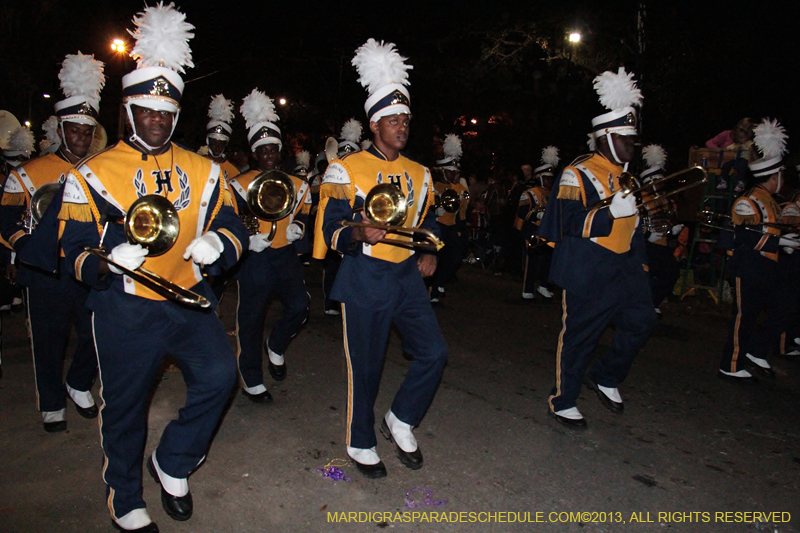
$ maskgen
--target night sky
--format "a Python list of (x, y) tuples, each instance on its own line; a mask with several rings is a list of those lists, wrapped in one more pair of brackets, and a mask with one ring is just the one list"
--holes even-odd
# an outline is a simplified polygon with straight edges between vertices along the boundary
[[(285, 138), (301, 133), (302, 146), (316, 153), (327, 135), (335, 133), (350, 116), (363, 121), (365, 94), (350, 63), (354, 50), (370, 37), (393, 42), (414, 67), (410, 74), (414, 122), (409, 151), (418, 158), (429, 161), (430, 135), (435, 131), (465, 134), (465, 166), (479, 173), (488, 173), (491, 165), (514, 166), (526, 161), (536, 163), (542, 146), (557, 144), (567, 160), (583, 152), (591, 118), (602, 112), (590, 83), (596, 73), (623, 65), (640, 79), (644, 97), (642, 143), (662, 143), (670, 154), (669, 169), (685, 167), (689, 147), (733, 126), (741, 117), (778, 117), (789, 131), (791, 152), (800, 152), (800, 118), (797, 81), (791, 83), (800, 60), (798, 41), (800, 2), (645, 2), (644, 53), (640, 54), (637, 24), (640, 3), (631, 1), (607, 2), (327, 2), (204, 2), (188, 0), (176, 3), (196, 28), (192, 46), (195, 65), (183, 78), (187, 81), (176, 138), (193, 148), (203, 144), (209, 96), (220, 93), (236, 101), (235, 146), (244, 143), (244, 122), (237, 112), (242, 98), (256, 86), (273, 98), (286, 97), (290, 105), (278, 109)], [(116, 137), (121, 76), (133, 68), (133, 60), (112, 53), (109, 43), (133, 27), (130, 19), (145, 5), (140, 1), (117, 0), (41, 1), (5, 0), (0, 7), (0, 107), (31, 123), (38, 140), (41, 136), (40, 124), (52, 113), (52, 103), (61, 97), (57, 76), (64, 54), (83, 51), (106, 63), (107, 85), (102, 94), (101, 116), (111, 139)], [(566, 42), (567, 33), (580, 30), (584, 39), (575, 47)]]

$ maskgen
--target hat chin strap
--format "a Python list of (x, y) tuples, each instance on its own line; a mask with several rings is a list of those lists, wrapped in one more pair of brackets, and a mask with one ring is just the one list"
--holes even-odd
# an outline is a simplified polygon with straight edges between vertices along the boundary
[(175, 113), (175, 116), (173, 120), (172, 128), (168, 139), (162, 146), (154, 147), (145, 142), (137, 133), (135, 124), (133, 117), (130, 103), (125, 103), (124, 105), (131, 125), (132, 134), (129, 138), (130, 141), (135, 142), (145, 147), (150, 151), (155, 151), (162, 148), (169, 143), (176, 127), (180, 112), (179, 108)]
[(206, 143), (209, 153), (212, 157), (213, 158), (225, 158), (225, 150), (228, 144), (227, 142), (219, 154), (215, 154), (211, 148), (209, 142), (209, 138), (207, 135), (206, 139)]
[(627, 163), (623, 163), (619, 158), (615, 150), (614, 144), (611, 136), (611, 132), (607, 132), (606, 135), (607, 143), (610, 149), (610, 151), (614, 160), (617, 164), (625, 166), (627, 169)]

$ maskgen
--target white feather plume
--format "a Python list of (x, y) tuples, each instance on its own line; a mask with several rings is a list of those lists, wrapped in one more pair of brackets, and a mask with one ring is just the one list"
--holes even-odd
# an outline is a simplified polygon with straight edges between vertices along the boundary
[(365, 140), (361, 142), (361, 149), (364, 150), (368, 150), (372, 145), (372, 141), (368, 139), (365, 139)]
[(229, 123), (233, 120), (234, 116), (233, 109), (233, 102), (227, 99), (221, 94), (220, 94), (213, 97), (210, 103), (208, 113), (208, 117), (214, 120)]
[(788, 136), (784, 127), (778, 123), (777, 119), (772, 120), (766, 117), (759, 125), (754, 128), (754, 142), (763, 155), (765, 159), (781, 156), (786, 153), (786, 147)]
[(35, 151), (35, 141), (33, 133), (24, 126), (21, 126), (10, 133), (8, 142), (9, 150), (12, 151), (19, 151), (23, 153), (25, 157), (29, 157), (31, 153)]
[(296, 167), (300, 167), (308, 169), (310, 164), (310, 153), (306, 150), (304, 150), (299, 152), (296, 156)]
[(443, 149), (445, 157), (451, 159), (459, 160), (463, 153), (462, 146), (462, 141), (456, 134), (446, 134), (443, 145)]
[(599, 97), (601, 104), (609, 110), (614, 110), (641, 104), (643, 99), (641, 92), (633, 78), (633, 73), (628, 73), (621, 66), (616, 74), (610, 71), (606, 71), (594, 78), (593, 86)]
[(400, 55), (395, 49), (395, 43), (378, 42), (374, 39), (370, 38), (366, 43), (357, 49), (351, 63), (357, 70), (359, 74), (359, 83), (368, 90), (370, 95), (382, 87), (391, 84), (398, 84), (409, 85), (407, 70), (414, 68), (404, 63), (407, 58)]
[(543, 149), (542, 152), (541, 162), (545, 164), (549, 165), (556, 168), (560, 160), (559, 155), (559, 150), (557, 147), (550, 145)]
[(275, 107), (272, 99), (268, 97), (265, 93), (254, 88), (251, 93), (245, 97), (239, 111), (245, 119), (247, 128), (251, 128), (257, 124), (263, 122), (277, 122), (279, 118), (275, 111)]
[(49, 143), (48, 146), (56, 145), (60, 145), (61, 139), (58, 133), (59, 126), (59, 122), (57, 116), (50, 116), (46, 121), (42, 123), (42, 128), (45, 133), (45, 139), (42, 140), (43, 143), (45, 140)]
[(188, 43), (195, 36), (192, 32), (194, 26), (185, 21), (185, 15), (176, 9), (173, 2), (165, 7), (162, 1), (153, 7), (146, 7), (143, 12), (133, 17), (133, 22), (138, 28), (134, 31), (128, 30), (137, 42), (131, 52), (131, 56), (136, 60), (139, 68), (155, 66), (161, 66), (169, 68), (179, 73), (184, 73), (184, 67), (194, 67), (192, 60), (192, 53)]
[(596, 149), (596, 138), (594, 133), (592, 132), (587, 134), (588, 139), (587, 140), (587, 145), (590, 151), (594, 152)]
[(658, 168), (656, 167), (664, 168), (666, 163), (667, 154), (662, 146), (656, 144), (652, 144), (642, 148), (642, 156), (648, 168)]
[(62, 91), (67, 98), (75, 96), (83, 96), (94, 108), (99, 108), (100, 93), (105, 83), (105, 76), (103, 72), (104, 64), (94, 59), (93, 55), (86, 55), (79, 53), (67, 55), (62, 63), (62, 67), (59, 73)]
[(362, 134), (363, 126), (358, 120), (352, 118), (346, 122), (345, 122), (341, 130), (340, 138), (345, 141), (356, 143), (360, 140)]

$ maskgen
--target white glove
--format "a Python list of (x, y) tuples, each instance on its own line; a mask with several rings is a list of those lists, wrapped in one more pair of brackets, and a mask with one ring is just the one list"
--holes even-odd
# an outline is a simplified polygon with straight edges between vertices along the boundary
[[(138, 244), (134, 244), (124, 243), (114, 247), (109, 255), (109, 259), (130, 270), (134, 270), (139, 267), (144, 263), (146, 257), (150, 251)], [(123, 271), (109, 263), (109, 269), (116, 274), (123, 274)]]
[(654, 243), (660, 240), (664, 237), (664, 234), (657, 232), (652, 232), (648, 238), (648, 242)]
[(795, 250), (795, 248), (788, 247), (784, 247), (783, 250), (786, 254), (792, 254)]
[(437, 217), (439, 217), (444, 216), (445, 212), (446, 212), (444, 208), (442, 207), (437, 207), (435, 213)]
[(609, 208), (613, 218), (626, 218), (635, 215), (637, 212), (635, 195), (631, 194), (624, 198), (622, 191), (617, 191), (613, 197)]
[(184, 260), (188, 260), (191, 256), (192, 261), (202, 266), (208, 265), (213, 263), (217, 260), (224, 249), (224, 246), (219, 236), (214, 231), (210, 231), (193, 240), (187, 247), (183, 256)]
[(678, 236), (684, 227), (684, 224), (676, 224), (676, 225), (672, 227), (671, 232), (673, 236)]
[(298, 224), (294, 223), (290, 223), (286, 229), (286, 238), (289, 243), (293, 242), (299, 239), (303, 236), (303, 230)]
[(544, 211), (539, 211), (536, 216), (537, 220), (542, 220), (544, 215)]
[(267, 240), (270, 234), (266, 233), (262, 233), (250, 236), (249, 246), (249, 250), (257, 253), (261, 252), (267, 248), (271, 246), (271, 241)]
[(798, 240), (798, 233), (791, 233), (784, 236), (780, 237), (779, 241), (779, 245), (783, 247), (787, 247), (796, 248), (800, 247), (800, 240)]

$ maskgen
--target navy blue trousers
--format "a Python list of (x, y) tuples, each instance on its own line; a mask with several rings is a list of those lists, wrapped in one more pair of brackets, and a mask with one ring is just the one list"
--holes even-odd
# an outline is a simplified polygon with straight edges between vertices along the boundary
[(523, 292), (528, 293), (533, 293), (536, 288), (537, 281), (542, 285), (546, 287), (550, 284), (548, 282), (553, 250), (551, 247), (543, 244), (538, 246), (534, 243), (535, 248), (530, 248), (526, 247), (526, 254), (524, 270)]
[(262, 364), (264, 337), (264, 326), (269, 305), (273, 295), (277, 295), (283, 307), (283, 315), (273, 326), (267, 342), (272, 352), (283, 355), (294, 337), (308, 318), (310, 299), (305, 287), (303, 267), (292, 245), (275, 250), (269, 248), (259, 253), (249, 252), (243, 261), (236, 277), (239, 285), (239, 298), (237, 312), (238, 340), (239, 344), (238, 363), (241, 377), (247, 387), (254, 387), (263, 383), (263, 368)]
[(347, 445), (356, 448), (369, 448), (376, 446), (374, 406), (380, 383), (391, 325), (395, 325), (401, 336), (403, 351), (413, 357), (406, 375), (392, 403), (391, 410), (401, 421), (414, 426), (419, 424), (433, 399), (442, 375), (447, 356), (447, 346), (430, 303), (424, 284), (420, 278), (412, 287), (408, 284), (399, 290), (387, 291), (385, 296), (389, 301), (379, 309), (351, 304), (343, 305), (344, 344), (348, 367), (348, 413)]
[(37, 402), (39, 411), (57, 411), (65, 408), (67, 394), (63, 376), (63, 369), (70, 332), (70, 325), (74, 324), (77, 340), (77, 345), (67, 373), (66, 383), (75, 390), (90, 391), (97, 376), (97, 360), (91, 326), (91, 312), (85, 305), (90, 289), (66, 274), (57, 278), (42, 274), (35, 276), (37, 282), (26, 289), (27, 303), (30, 322), (32, 352), (36, 378)]
[(558, 411), (576, 406), (576, 401), (581, 389), (581, 382), (600, 337), (612, 322), (616, 327), (611, 348), (607, 353), (598, 359), (589, 371), (590, 378), (599, 385), (614, 388), (624, 381), (638, 351), (647, 340), (657, 320), (647, 282), (646, 272), (642, 271), (638, 278), (632, 279), (625, 276), (616, 276), (595, 287), (595, 292), (591, 294), (577, 293), (565, 290), (563, 296), (563, 323), (557, 351), (556, 372), (556, 383), (549, 400), (552, 411)]
[[(736, 302), (736, 314), (732, 322), (719, 368), (728, 372), (737, 372), (749, 364), (745, 356), (748, 353), (759, 358), (767, 358), (775, 346), (779, 343), (781, 335), (786, 328), (786, 322), (782, 317), (784, 313), (792, 308), (792, 291), (780, 284), (777, 264), (773, 263), (774, 267), (762, 275), (751, 275), (735, 278)], [(769, 313), (756, 329), (756, 323), (761, 313), (768, 309)]]
[[(107, 486), (108, 505), (114, 519), (119, 518), (133, 510), (146, 507), (142, 495), (142, 463), (147, 434), (148, 397), (157, 371), (167, 353), (178, 361), (187, 388), (185, 405), (180, 409), (178, 419), (170, 422), (164, 430), (156, 452), (159, 465), (164, 472), (175, 478), (186, 478), (207, 453), (211, 438), (235, 383), (236, 375), (235, 361), (222, 324), (212, 310), (202, 311), (184, 309), (169, 301), (151, 301), (131, 295), (137, 301), (140, 316), (148, 325), (146, 329), (131, 326), (130, 322), (111, 313), (93, 313), (93, 319), (104, 404), (100, 412), (100, 426), (105, 462), (102, 476)], [(124, 306), (125, 302), (119, 297), (117, 305)]]
[(342, 261), (342, 256), (337, 252), (333, 250), (328, 250), (324, 259), (323, 282), (324, 306), (325, 310), (340, 310), (340, 302), (331, 299), (330, 296), (338, 271)]
[(441, 238), (445, 245), (437, 254), (437, 268), (431, 282), (435, 290), (438, 287), (443, 287), (453, 280), (466, 254), (466, 246), (463, 238), (458, 235), (458, 230), (456, 225), (448, 226), (438, 222), (441, 234)]
[(651, 290), (654, 307), (658, 307), (672, 292), (675, 284), (680, 276), (680, 264), (674, 256), (674, 251), (671, 247), (648, 242), (646, 244)]

